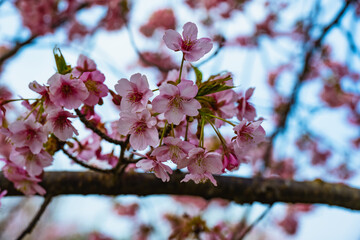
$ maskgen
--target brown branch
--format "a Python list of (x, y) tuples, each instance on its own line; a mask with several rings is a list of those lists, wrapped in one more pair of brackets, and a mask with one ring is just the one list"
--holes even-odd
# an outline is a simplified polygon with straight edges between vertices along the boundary
[(92, 131), (103, 139), (111, 143), (113, 143), (117, 145), (120, 145), (123, 149), (123, 147), (126, 147), (126, 145), (124, 146), (124, 142), (112, 138), (106, 134), (104, 133), (99, 129), (92, 123), (86, 119), (85, 115), (83, 115), (79, 109), (75, 109), (75, 111), (78, 116), (83, 124)]
[(30, 234), (40, 219), (40, 218), (46, 209), (47, 207), (50, 203), (52, 199), (52, 197), (53, 196), (49, 195), (44, 199), (44, 201), (40, 208), (32, 220), (27, 227), (20, 235), (17, 239), (17, 240), (21, 240), (22, 239), (28, 234)]
[[(54, 196), (61, 195), (120, 195), (131, 194), (141, 196), (165, 194), (166, 195), (185, 195), (198, 196), (207, 199), (220, 198), (225, 199), (239, 203), (251, 203), (258, 202), (266, 204), (271, 204), (276, 202), (313, 204), (317, 203), (337, 206), (355, 210), (360, 210), (360, 189), (353, 188), (342, 184), (328, 183), (318, 180), (301, 182), (276, 178), (271, 178), (267, 179), (261, 178), (245, 178), (222, 176), (215, 176), (218, 186), (216, 187), (209, 182), (201, 184), (196, 184), (192, 182), (184, 183), (179, 182), (186, 176), (182, 173), (172, 173), (170, 182), (163, 182), (153, 174), (139, 173), (125, 173), (120, 176), (111, 174), (104, 174), (93, 172), (45, 172), (41, 185), (46, 189), (47, 193)], [(0, 188), (8, 191), (7, 196), (21, 196), (22, 194), (13, 187), (13, 183), (7, 180), (2, 173), (0, 175)]]

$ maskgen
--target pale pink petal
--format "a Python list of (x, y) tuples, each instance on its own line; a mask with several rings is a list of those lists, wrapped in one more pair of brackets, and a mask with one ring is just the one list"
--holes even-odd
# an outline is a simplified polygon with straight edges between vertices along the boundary
[(201, 104), (195, 99), (192, 99), (192, 100), (185, 102), (183, 102), (182, 106), (183, 108), (183, 112), (186, 114), (184, 115), (193, 116), (197, 116), (199, 114), (197, 110), (201, 108)]
[(123, 97), (124, 97), (131, 91), (133, 91), (133, 87), (132, 85), (127, 79), (123, 78), (117, 81), (119, 82), (115, 85), (115, 89), (118, 94)]
[(165, 113), (163, 112), (167, 111), (169, 103), (170, 103), (169, 99), (166, 98), (160, 95), (156, 97), (155, 97), (152, 102), (152, 106), (154, 111), (160, 113)]
[(195, 24), (191, 22), (187, 22), (183, 27), (183, 31), (182, 36), (183, 34), (183, 39), (186, 41), (193, 41), (197, 39), (198, 30), (196, 25)]
[(165, 112), (165, 118), (169, 121), (167, 122), (172, 123), (176, 125), (180, 124), (185, 115), (183, 111), (181, 109), (173, 107), (169, 111)]
[(181, 43), (182, 39), (180, 34), (177, 32), (171, 29), (167, 30), (166, 29), (163, 39), (166, 45), (169, 49), (171, 49), (175, 51), (179, 51), (181, 48)]

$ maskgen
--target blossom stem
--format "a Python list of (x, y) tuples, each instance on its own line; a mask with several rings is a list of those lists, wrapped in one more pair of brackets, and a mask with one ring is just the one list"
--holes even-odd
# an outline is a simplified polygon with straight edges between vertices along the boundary
[(172, 122), (171, 127), (171, 133), (172, 137), (175, 137), (174, 129), (173, 124)]
[(207, 115), (214, 118), (216, 118), (225, 122), (233, 126), (234, 127), (237, 125), (233, 123), (232, 122), (217, 116), (210, 114)]
[(200, 125), (201, 129), (200, 136), (199, 145), (201, 147), (203, 147), (204, 143), (204, 130), (205, 120), (203, 116), (201, 119), (201, 124), (200, 122), (201, 126)]
[(166, 131), (167, 125), (167, 121), (166, 119), (164, 127), (162, 132), (160, 141), (159, 146), (161, 146), (162, 142), (163, 139)]
[(186, 124), (185, 135), (184, 140), (187, 141), (188, 137), (188, 132), (189, 122), (187, 117), (186, 121), (187, 119)]
[(179, 73), (179, 77), (177, 83), (177, 84), (180, 83), (181, 79), (182, 72), (183, 66), (185, 59), (184, 53), (183, 55), (180, 67)]
[(216, 126), (208, 119), (207, 120), (208, 122), (212, 127), (219, 139), (223, 147), (224, 152), (227, 149), (226, 142), (225, 140)]

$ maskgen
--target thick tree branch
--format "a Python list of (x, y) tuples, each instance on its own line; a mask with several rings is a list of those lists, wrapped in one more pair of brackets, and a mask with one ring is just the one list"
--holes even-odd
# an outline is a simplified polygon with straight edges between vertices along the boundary
[[(164, 183), (153, 174), (131, 173), (119, 175), (105, 174), (90, 172), (45, 172), (43, 180), (41, 184), (46, 190), (48, 195), (87, 195), (91, 194), (100, 195), (120, 195), (131, 194), (140, 196), (164, 194), (169, 195), (189, 195), (202, 197), (206, 199), (221, 198), (240, 203), (250, 203), (257, 202), (269, 204), (277, 202), (319, 204), (335, 205), (341, 207), (356, 210), (360, 210), (360, 189), (349, 187), (343, 184), (336, 184), (328, 183), (318, 180), (300, 182), (275, 178), (266, 179), (262, 178), (253, 178), (253, 179), (234, 177), (220, 176), (214, 176), (219, 186), (215, 187), (209, 182), (202, 184), (194, 184), (193, 182), (179, 183), (184, 177), (184, 173), (174, 173), (171, 177), (171, 181)], [(8, 191), (7, 196), (19, 196), (23, 194), (14, 189), (13, 184), (0, 173), (0, 188)]]

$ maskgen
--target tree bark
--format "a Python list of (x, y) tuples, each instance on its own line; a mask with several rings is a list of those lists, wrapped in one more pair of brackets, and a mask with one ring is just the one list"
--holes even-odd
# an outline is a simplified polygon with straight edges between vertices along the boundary
[[(153, 174), (139, 173), (129, 173), (119, 176), (112, 174), (89, 172), (45, 172), (43, 180), (40, 184), (46, 189), (47, 193), (54, 196), (61, 195), (136, 195), (140, 196), (155, 195), (185, 195), (198, 196), (207, 199), (220, 198), (240, 203), (250, 203), (257, 202), (269, 204), (277, 202), (293, 203), (324, 204), (337, 206), (355, 210), (360, 210), (360, 189), (350, 187), (343, 184), (327, 183), (320, 180), (308, 181), (301, 182), (276, 178), (246, 178), (222, 176), (215, 176), (218, 186), (216, 187), (209, 182), (198, 184), (192, 182), (184, 183), (179, 182), (185, 177), (183, 173), (172, 173), (170, 182), (163, 182)], [(13, 187), (13, 184), (0, 173), (0, 189), (9, 191), (6, 196), (21, 196), (22, 194)]]

